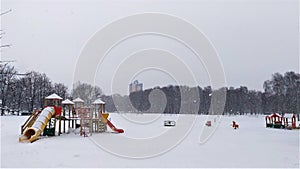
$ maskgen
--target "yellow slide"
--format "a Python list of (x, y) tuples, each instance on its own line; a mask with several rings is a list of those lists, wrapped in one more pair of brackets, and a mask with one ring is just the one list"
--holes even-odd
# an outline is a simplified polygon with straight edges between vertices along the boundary
[(55, 113), (55, 111), (53, 107), (46, 107), (40, 114), (32, 126), (26, 129), (25, 130), (22, 136), (19, 137), (19, 142), (32, 142), (38, 139), (39, 136), (43, 131), (47, 124), (51, 118)]

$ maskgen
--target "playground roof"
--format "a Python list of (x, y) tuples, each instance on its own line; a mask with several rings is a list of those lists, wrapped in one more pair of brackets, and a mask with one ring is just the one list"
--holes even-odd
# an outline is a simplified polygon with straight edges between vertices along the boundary
[(74, 102), (73, 102), (68, 99), (67, 99), (63, 101), (62, 100), (62, 104), (69, 105), (74, 105)]
[(277, 113), (272, 113), (274, 114), (270, 115), (270, 117), (280, 117), (282, 116)]
[(62, 100), (62, 98), (56, 94), (55, 93), (51, 94), (51, 95), (46, 97), (45, 99), (55, 99)]
[(105, 104), (105, 102), (100, 99), (98, 99), (96, 100), (91, 104), (99, 105), (97, 104)]
[(81, 99), (79, 98), (77, 98), (72, 101), (75, 103), (83, 103), (85, 102)]
[(289, 118), (293, 118), (291, 117), (295, 116), (295, 114), (286, 113), (285, 115), (284, 113), (284, 117)]

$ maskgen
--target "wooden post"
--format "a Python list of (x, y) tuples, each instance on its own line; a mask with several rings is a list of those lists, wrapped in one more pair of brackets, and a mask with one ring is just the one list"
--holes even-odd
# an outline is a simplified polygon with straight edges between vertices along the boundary
[(61, 132), (61, 116), (59, 116), (59, 129), (58, 136), (60, 136)]
[(66, 128), (65, 124), (66, 120), (64, 118), (63, 123), (63, 133), (65, 133), (65, 128)]
[[(54, 115), (54, 135), (55, 137), (56, 125), (56, 119)], [(51, 120), (50, 118), (50, 122), (51, 124)]]
[(94, 113), (90, 112), (90, 119), (89, 117), (90, 121), (90, 136), (92, 136), (93, 128), (93, 114)]
[(63, 133), (65, 133), (65, 120), (66, 122), (65, 117), (66, 119), (65, 114), (65, 109), (63, 112), (63, 118), (64, 116), (63, 123)]
[(69, 118), (68, 125), (69, 130), (71, 126), (70, 122), (71, 124), (71, 104), (69, 107), (69, 115), (68, 113), (69, 117), (68, 115)]
[[(76, 111), (77, 115), (78, 118), (79, 116), (78, 112), (79, 113), (74, 106), (74, 111), (72, 113), (73, 118), (75, 118), (75, 113)], [(73, 120), (73, 127), (76, 128), (76, 123), (77, 125), (78, 120)]]
[(80, 118), (80, 135), (82, 135), (82, 118)]
[[(74, 122), (76, 122), (74, 119), (72, 119), (72, 128), (74, 128), (75, 129), (76, 128), (76, 125), (74, 125)], [(73, 117), (74, 118), (74, 117)], [(76, 124), (76, 123), (75, 124)]]

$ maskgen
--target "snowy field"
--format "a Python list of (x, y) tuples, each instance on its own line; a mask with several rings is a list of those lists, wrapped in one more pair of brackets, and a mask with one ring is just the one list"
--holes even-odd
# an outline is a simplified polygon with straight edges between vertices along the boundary
[[(18, 139), (20, 132), (20, 127), (26, 119), (26, 116), (5, 116), (1, 117), (1, 167), (18, 167), (27, 168), (38, 167), (42, 168), (55, 167), (70, 167), (74, 168), (81, 167), (103, 167), (107, 168), (118, 167), (183, 167), (209, 168), (212, 167), (241, 168), (245, 167), (250, 168), (254, 167), (259, 168), (265, 167), (272, 168), (299, 168), (299, 130), (285, 130), (265, 128), (264, 116), (223, 116), (221, 119), (217, 129), (209, 140), (203, 144), (198, 143), (201, 132), (205, 127), (206, 116), (179, 115), (131, 114), (126, 114), (122, 116), (112, 113), (109, 117), (116, 127), (124, 129), (126, 133), (120, 134), (108, 133), (98, 134), (94, 134), (90, 137), (82, 137), (75, 133), (65, 134), (54, 137), (44, 137), (33, 143), (19, 143)], [(135, 142), (124, 141), (124, 138), (133, 138), (143, 140), (148, 140), (152, 138), (160, 138), (161, 144), (166, 145), (176, 138), (171, 135), (167, 139), (160, 136), (175, 128), (168, 128), (163, 126), (164, 120), (180, 119), (175, 127), (186, 126), (192, 126), (191, 130), (182, 141), (178, 141), (177, 145), (168, 151), (148, 158), (140, 158), (122, 157), (122, 154), (110, 153), (110, 149), (104, 148), (95, 143), (102, 142), (106, 144), (111, 142), (114, 146), (112, 151), (131, 151), (127, 154), (134, 153), (139, 154), (139, 150)], [(234, 130), (230, 125), (233, 120), (240, 124), (240, 129)], [(194, 125), (190, 124), (189, 120), (191, 116), (196, 118)], [(149, 153), (156, 150), (149, 150)], [(158, 148), (162, 145), (157, 145)]]

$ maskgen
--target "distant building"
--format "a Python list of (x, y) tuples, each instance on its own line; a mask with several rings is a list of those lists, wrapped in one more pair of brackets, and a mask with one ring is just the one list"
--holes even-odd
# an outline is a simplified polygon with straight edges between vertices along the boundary
[(135, 92), (138, 91), (142, 91), (143, 89), (143, 83), (139, 83), (138, 80), (133, 81), (135, 82), (129, 84), (129, 93)]

